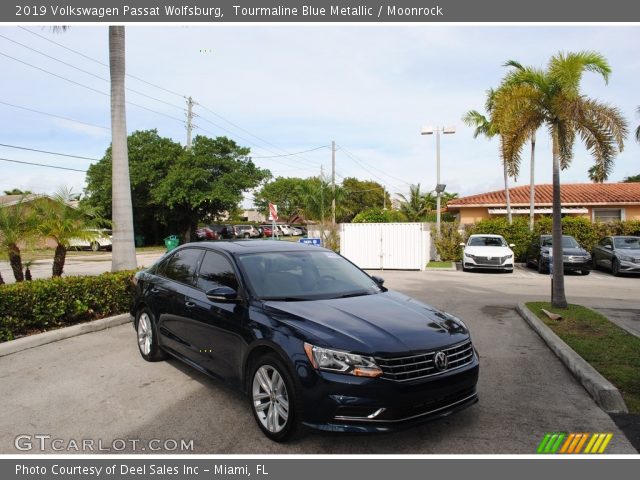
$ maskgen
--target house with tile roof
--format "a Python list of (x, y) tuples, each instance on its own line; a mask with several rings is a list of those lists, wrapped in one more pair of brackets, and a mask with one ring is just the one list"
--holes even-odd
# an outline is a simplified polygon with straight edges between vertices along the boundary
[[(582, 216), (594, 221), (606, 222), (620, 220), (640, 220), (640, 183), (585, 183), (581, 184), (561, 184), (562, 215)], [(480, 220), (507, 215), (505, 190), (500, 190), (458, 198), (448, 202), (447, 209), (450, 213), (456, 215), (461, 224), (474, 224)], [(509, 189), (512, 215), (529, 215), (530, 202), (529, 201), (530, 187), (526, 185)], [(552, 184), (535, 185), (535, 195), (534, 212), (535, 216), (552, 215)]]

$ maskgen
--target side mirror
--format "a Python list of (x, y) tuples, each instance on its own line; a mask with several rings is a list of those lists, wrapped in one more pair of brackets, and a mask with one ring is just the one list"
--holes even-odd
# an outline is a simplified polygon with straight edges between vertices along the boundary
[(612, 246), (608, 244), (603, 247), (607, 248), (605, 249), (612, 250)]
[(513, 248), (513, 247), (517, 246), (516, 245), (512, 243), (513, 244), (509, 244), (509, 247)]
[(465, 245), (465, 243), (464, 242), (460, 242), (459, 245), (459, 246), (464, 247)]
[(223, 302), (228, 303), (237, 301), (238, 297), (237, 291), (232, 288), (225, 286), (221, 286), (207, 291), (206, 295), (208, 299), (214, 302)]
[(373, 276), (371, 277), (378, 286), (381, 287), (383, 286), (385, 280), (381, 277), (377, 276)]

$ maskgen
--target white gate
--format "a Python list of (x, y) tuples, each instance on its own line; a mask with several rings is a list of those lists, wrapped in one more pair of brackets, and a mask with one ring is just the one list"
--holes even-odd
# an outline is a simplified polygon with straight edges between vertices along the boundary
[(430, 231), (427, 225), (420, 223), (354, 223), (340, 225), (340, 253), (361, 268), (368, 269), (383, 269), (424, 270), (430, 258)]

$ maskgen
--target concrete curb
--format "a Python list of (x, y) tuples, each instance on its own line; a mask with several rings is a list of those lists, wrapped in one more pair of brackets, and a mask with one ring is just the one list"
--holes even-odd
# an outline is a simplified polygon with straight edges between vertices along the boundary
[(127, 313), (67, 327), (29, 336), (6, 342), (0, 344), (0, 357), (61, 340), (68, 338), (102, 330), (123, 324), (131, 321), (132, 317)]
[(629, 413), (626, 405), (618, 389), (607, 380), (570, 347), (522, 303), (518, 303), (517, 308), (518, 312), (531, 327), (543, 340), (579, 381), (601, 408), (607, 413)]

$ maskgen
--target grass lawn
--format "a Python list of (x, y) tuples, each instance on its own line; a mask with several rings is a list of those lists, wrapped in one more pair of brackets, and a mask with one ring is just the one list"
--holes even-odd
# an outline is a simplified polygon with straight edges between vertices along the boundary
[(427, 268), (451, 268), (452, 266), (452, 262), (448, 261), (431, 261), (427, 264)]
[[(640, 338), (634, 336), (621, 329), (602, 315), (587, 308), (577, 305), (570, 305), (566, 310), (552, 308), (548, 302), (530, 302), (525, 305), (535, 314), (565, 342), (600, 373), (619, 389), (630, 412), (635, 414), (640, 413)], [(556, 321), (549, 319), (541, 310), (542, 308), (563, 316), (562, 320)]]

